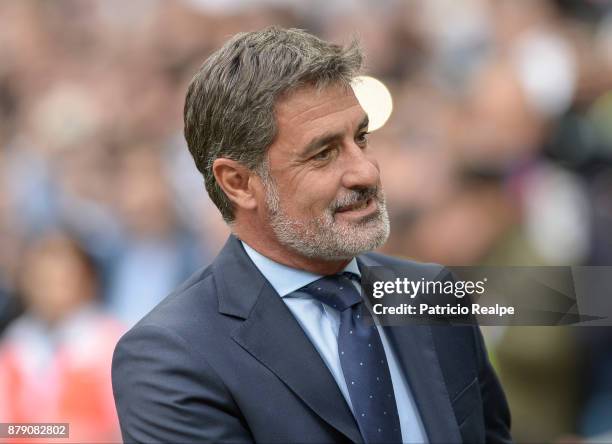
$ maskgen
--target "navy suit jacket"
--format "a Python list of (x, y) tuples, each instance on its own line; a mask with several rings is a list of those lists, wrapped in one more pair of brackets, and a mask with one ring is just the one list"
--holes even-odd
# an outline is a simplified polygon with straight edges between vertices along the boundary
[[(232, 235), (212, 265), (194, 275), (122, 337), (115, 350), (112, 372), (114, 394), (124, 441), (129, 442), (240, 442), (293, 443), (362, 442), (358, 427), (335, 381), (322, 359), (282, 300), (251, 261), (237, 238)], [(476, 442), (499, 443), (510, 442), (510, 417), (504, 394), (488, 360), (480, 331), (475, 326), (442, 326), (413, 325), (384, 327), (406, 375), (430, 443)], [(446, 272), (442, 266), (405, 261), (373, 253), (358, 256), (358, 265), (412, 268), (433, 278)]]

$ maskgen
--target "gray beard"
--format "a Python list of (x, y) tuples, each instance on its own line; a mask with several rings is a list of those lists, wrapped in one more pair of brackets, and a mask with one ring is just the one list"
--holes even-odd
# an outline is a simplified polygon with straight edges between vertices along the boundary
[(377, 201), (378, 207), (376, 213), (355, 223), (338, 223), (333, 216), (338, 207), (363, 200), (362, 192), (353, 191), (339, 202), (334, 202), (320, 217), (304, 222), (293, 219), (286, 214), (281, 205), (277, 187), (269, 178), (264, 178), (263, 182), (266, 190), (266, 200), (270, 225), (279, 243), (291, 250), (305, 257), (326, 260), (347, 260), (365, 252), (373, 250), (383, 245), (389, 237), (390, 225), (384, 194), (381, 189), (371, 190), (367, 194)]

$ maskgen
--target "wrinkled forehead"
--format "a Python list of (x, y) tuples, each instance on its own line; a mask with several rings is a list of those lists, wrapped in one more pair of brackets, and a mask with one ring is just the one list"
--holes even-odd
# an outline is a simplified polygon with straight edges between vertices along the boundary
[(314, 122), (327, 117), (339, 119), (343, 117), (345, 119), (350, 118), (350, 114), (354, 114), (353, 118), (360, 122), (365, 114), (351, 87), (343, 84), (335, 84), (321, 88), (311, 85), (305, 85), (282, 96), (275, 105), (275, 118), (278, 125), (278, 130), (287, 125), (294, 125), (306, 122)]

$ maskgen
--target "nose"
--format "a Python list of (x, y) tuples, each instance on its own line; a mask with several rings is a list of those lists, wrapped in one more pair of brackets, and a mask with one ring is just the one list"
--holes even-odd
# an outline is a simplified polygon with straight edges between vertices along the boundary
[(345, 170), (342, 178), (343, 186), (348, 189), (364, 188), (378, 186), (380, 179), (380, 175), (379, 166), (375, 158), (369, 153), (367, 148), (363, 149), (356, 145), (352, 145), (347, 151), (347, 155), (345, 159)]

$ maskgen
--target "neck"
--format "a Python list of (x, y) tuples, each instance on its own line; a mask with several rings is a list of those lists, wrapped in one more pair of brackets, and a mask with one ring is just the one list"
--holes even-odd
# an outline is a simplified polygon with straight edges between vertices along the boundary
[(232, 231), (237, 237), (259, 253), (276, 262), (289, 267), (302, 270), (321, 275), (327, 275), (340, 273), (352, 259), (329, 260), (318, 258), (312, 258), (304, 256), (280, 244), (271, 232), (261, 233), (262, 232), (255, 233), (245, 227), (233, 226)]

